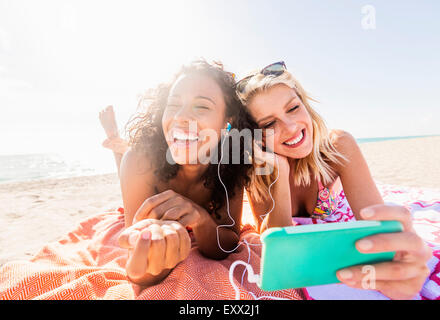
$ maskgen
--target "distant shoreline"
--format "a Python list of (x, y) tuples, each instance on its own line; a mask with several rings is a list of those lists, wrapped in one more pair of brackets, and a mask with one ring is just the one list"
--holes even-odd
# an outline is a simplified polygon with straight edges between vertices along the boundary
[(400, 140), (411, 139), (422, 138), (435, 137), (439, 137), (440, 135), (423, 135), (419, 136), (404, 136), (386, 137), (366, 138), (357, 138), (356, 140), (359, 144), (372, 142), (376, 142), (394, 140)]

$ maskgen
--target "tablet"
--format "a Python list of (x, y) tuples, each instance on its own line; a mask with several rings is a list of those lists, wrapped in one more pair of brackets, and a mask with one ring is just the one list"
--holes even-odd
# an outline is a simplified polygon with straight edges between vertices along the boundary
[(377, 263), (392, 260), (396, 252), (386, 252), (365, 254), (358, 251), (355, 247), (355, 242), (365, 237), (379, 233), (401, 232), (403, 229), (401, 223), (397, 221), (356, 221), (350, 222), (318, 224), (286, 227), (282, 228), (270, 228), (261, 234), (262, 248), (262, 256), (260, 270), (260, 280), (258, 284), (261, 289), (268, 291), (299, 288), (340, 282), (336, 276), (336, 271), (351, 266)]

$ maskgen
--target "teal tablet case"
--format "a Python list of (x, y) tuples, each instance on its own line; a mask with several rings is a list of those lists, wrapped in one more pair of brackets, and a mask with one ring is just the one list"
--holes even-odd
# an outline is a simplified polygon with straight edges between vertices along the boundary
[(336, 276), (336, 271), (349, 266), (377, 263), (393, 259), (395, 252), (389, 252), (365, 254), (359, 252), (355, 247), (355, 242), (365, 237), (379, 233), (399, 232), (403, 230), (399, 221), (353, 221), (355, 222), (332, 223), (296, 226), (281, 228), (270, 228), (261, 234), (261, 240), (263, 244), (259, 287), (266, 291), (300, 288), (340, 282)]

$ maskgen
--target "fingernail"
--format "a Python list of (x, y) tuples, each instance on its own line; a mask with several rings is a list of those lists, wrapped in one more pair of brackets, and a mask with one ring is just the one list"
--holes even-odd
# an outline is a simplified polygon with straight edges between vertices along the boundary
[(141, 236), (143, 240), (150, 240), (151, 238), (151, 232), (148, 230), (146, 230), (142, 232)]
[(370, 240), (363, 239), (358, 242), (358, 246), (361, 250), (366, 251), (367, 251), (373, 248), (373, 242)]
[(351, 271), (347, 269), (343, 269), (338, 272), (339, 277), (342, 279), (349, 279), (353, 277), (353, 275), (352, 271)]
[(372, 217), (374, 216), (374, 212), (373, 210), (369, 208), (364, 208), (366, 209), (361, 210), (361, 215), (363, 218), (367, 218), (367, 219)]
[(130, 233), (128, 241), (131, 246), (134, 247), (138, 238), (139, 234), (139, 232), (138, 231)]

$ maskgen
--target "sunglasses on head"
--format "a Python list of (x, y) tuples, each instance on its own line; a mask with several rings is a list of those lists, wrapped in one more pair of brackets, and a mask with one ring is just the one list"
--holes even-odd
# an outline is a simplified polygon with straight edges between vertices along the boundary
[(259, 73), (248, 76), (242, 79), (236, 83), (236, 90), (241, 93), (243, 92), (249, 80), (253, 77), (258, 74), (262, 74), (266, 76), (269, 75), (275, 76), (275, 77), (279, 76), (284, 73), (287, 69), (285, 64), (284, 61), (280, 61), (269, 65), (262, 69)]

